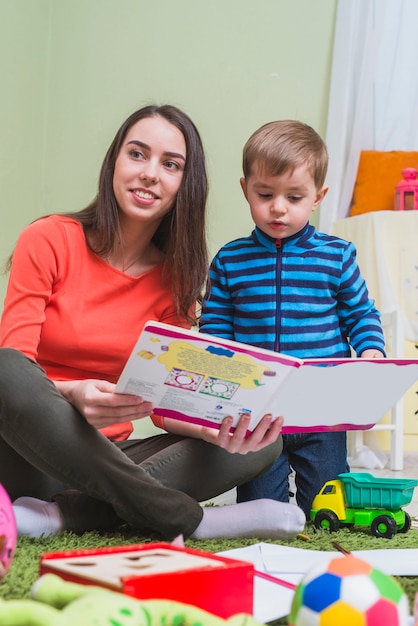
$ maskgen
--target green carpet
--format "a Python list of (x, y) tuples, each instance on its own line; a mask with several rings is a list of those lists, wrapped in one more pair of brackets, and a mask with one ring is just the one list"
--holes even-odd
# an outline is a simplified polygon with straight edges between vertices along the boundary
[[(100, 534), (96, 532), (89, 532), (79, 536), (67, 532), (54, 538), (32, 539), (25, 537), (20, 538), (12, 565), (4, 580), (0, 585), (0, 597), (7, 599), (16, 599), (29, 597), (31, 587), (38, 576), (39, 558), (42, 553), (74, 549), (94, 548), (108, 546), (147, 543), (160, 540), (156, 538), (139, 536), (129, 532), (122, 534)], [(304, 532), (312, 539), (308, 542), (298, 539), (287, 545), (308, 549), (330, 551), (335, 550), (331, 543), (334, 539), (350, 551), (357, 550), (392, 548), (418, 548), (418, 530), (414, 529), (405, 534), (397, 534), (391, 539), (378, 539), (372, 536), (366, 531), (351, 529), (343, 529), (331, 534), (326, 531), (317, 531), (309, 524)], [(255, 538), (250, 540), (234, 539), (194, 541), (190, 540), (186, 542), (187, 547), (216, 552), (251, 545), (261, 540)], [(414, 595), (418, 588), (418, 577), (403, 577), (397, 579), (403, 588), (411, 603)], [(286, 618), (271, 623), (275, 625), (286, 624)], [(283, 542), (278, 542), (272, 542), (278, 544)]]

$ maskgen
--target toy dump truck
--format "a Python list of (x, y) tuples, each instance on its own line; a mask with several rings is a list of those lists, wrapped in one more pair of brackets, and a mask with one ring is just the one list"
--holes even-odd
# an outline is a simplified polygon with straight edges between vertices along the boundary
[(377, 537), (391, 538), (396, 532), (407, 533), (411, 526), (411, 519), (409, 514), (401, 508), (411, 501), (414, 489), (418, 484), (418, 479), (379, 478), (367, 473), (357, 473), (350, 472), (339, 474), (338, 480), (327, 481), (313, 501), (310, 517), (318, 529), (338, 530), (341, 525), (350, 525), (370, 528), (372, 533)]

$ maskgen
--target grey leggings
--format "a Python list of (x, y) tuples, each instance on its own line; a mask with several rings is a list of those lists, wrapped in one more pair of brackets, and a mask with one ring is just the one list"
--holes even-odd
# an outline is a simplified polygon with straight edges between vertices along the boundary
[(189, 537), (200, 523), (203, 513), (199, 501), (210, 499), (261, 474), (272, 465), (282, 449), (281, 439), (260, 451), (245, 455), (233, 454), (198, 439), (162, 434), (142, 440), (134, 439), (116, 443), (110, 441), (88, 423), (84, 418), (59, 392), (40, 367), (17, 350), (2, 348), (0, 352), (0, 481), (13, 500), (22, 495), (57, 501), (63, 516), (65, 529), (80, 533), (92, 529), (102, 530), (115, 528), (124, 522), (141, 531), (154, 532), (169, 540), (180, 534)]

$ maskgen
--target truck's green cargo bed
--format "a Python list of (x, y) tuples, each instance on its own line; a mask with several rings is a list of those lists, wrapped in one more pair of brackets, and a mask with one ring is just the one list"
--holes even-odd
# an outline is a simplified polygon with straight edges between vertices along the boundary
[(362, 508), (385, 509), (393, 511), (399, 509), (410, 502), (412, 498), (414, 489), (418, 484), (418, 480), (413, 479), (393, 478), (377, 478), (370, 474), (361, 472), (357, 473), (349, 472), (351, 473), (342, 473), (337, 477), (343, 482), (347, 506), (354, 508)]

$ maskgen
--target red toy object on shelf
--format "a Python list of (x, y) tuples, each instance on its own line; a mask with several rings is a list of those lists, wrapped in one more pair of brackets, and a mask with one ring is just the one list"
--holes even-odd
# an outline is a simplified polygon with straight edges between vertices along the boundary
[(417, 178), (418, 174), (418, 170), (411, 167), (402, 170), (403, 179), (395, 186), (395, 199), (394, 210), (418, 210), (418, 182)]
[(105, 587), (139, 599), (166, 599), (194, 605), (222, 618), (227, 618), (239, 613), (253, 614), (254, 566), (250, 563), (219, 556), (203, 551), (180, 547), (165, 543), (146, 544), (42, 554), (40, 562), (40, 574), (53, 573), (68, 581)]

